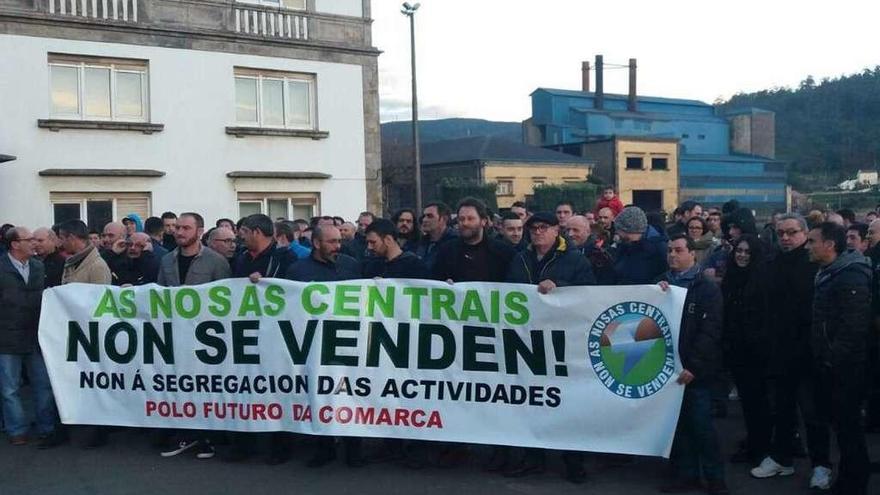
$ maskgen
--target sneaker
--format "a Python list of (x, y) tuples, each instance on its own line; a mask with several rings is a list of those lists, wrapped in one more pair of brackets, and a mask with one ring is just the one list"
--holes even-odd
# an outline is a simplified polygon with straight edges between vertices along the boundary
[(199, 440), (185, 440), (179, 442), (177, 446), (172, 448), (169, 450), (161, 452), (161, 457), (172, 457), (180, 454), (190, 449), (195, 447), (199, 444)]
[(196, 458), (201, 459), (212, 459), (215, 455), (215, 450), (212, 444), (207, 441), (203, 441), (205, 442), (200, 442), (197, 451)]
[(764, 458), (760, 465), (754, 468), (750, 472), (751, 476), (760, 479), (768, 478), (776, 476), (788, 476), (793, 475), (795, 471), (793, 466), (784, 466), (778, 463), (769, 456)]
[(832, 471), (829, 467), (819, 466), (814, 468), (810, 481), (810, 489), (827, 490), (831, 489), (831, 483)]

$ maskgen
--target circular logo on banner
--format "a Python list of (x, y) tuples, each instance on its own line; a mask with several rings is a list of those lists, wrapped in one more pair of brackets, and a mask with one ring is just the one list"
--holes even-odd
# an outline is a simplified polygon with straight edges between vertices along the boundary
[(588, 349), (591, 366), (602, 383), (611, 391), (621, 397), (639, 399), (653, 395), (672, 379), (675, 371), (675, 363), (671, 330), (666, 316), (655, 306), (640, 302), (625, 302), (606, 309), (597, 317), (588, 335)]

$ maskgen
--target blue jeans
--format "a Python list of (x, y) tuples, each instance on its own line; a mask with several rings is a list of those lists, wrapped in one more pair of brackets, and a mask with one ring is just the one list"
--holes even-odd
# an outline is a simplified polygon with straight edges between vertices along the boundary
[(40, 350), (29, 354), (0, 354), (0, 392), (6, 433), (10, 436), (19, 436), (28, 433), (30, 425), (21, 396), (21, 375), (22, 365), (27, 366), (27, 371), (34, 400), (37, 434), (46, 435), (53, 432), (57, 423), (57, 412), (52, 390), (46, 367)]
[(712, 389), (707, 386), (695, 386), (691, 385), (686, 387), (680, 415), (675, 435), (671, 457), (673, 465), (680, 477), (688, 479), (699, 479), (701, 472), (706, 481), (724, 481), (724, 467), (721, 457), (720, 446), (717, 433), (714, 426), (712, 416)]

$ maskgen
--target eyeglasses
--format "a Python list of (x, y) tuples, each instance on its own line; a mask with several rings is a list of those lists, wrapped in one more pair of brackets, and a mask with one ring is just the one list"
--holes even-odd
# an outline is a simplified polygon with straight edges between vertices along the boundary
[(777, 236), (781, 238), (786, 236), (791, 237), (792, 237), (799, 233), (804, 231), (801, 229), (792, 229), (788, 230), (777, 230)]
[(532, 225), (529, 227), (529, 231), (534, 232), (545, 232), (550, 229), (550, 225), (544, 224), (539, 224), (537, 225)]

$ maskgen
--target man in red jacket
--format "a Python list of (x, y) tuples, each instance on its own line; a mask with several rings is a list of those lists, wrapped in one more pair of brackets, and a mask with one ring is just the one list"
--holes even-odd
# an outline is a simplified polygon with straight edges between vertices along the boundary
[(606, 207), (611, 209), (616, 217), (624, 208), (624, 205), (616, 194), (613, 186), (605, 186), (602, 191), (602, 195), (597, 202), (594, 212), (598, 215), (599, 210)]

